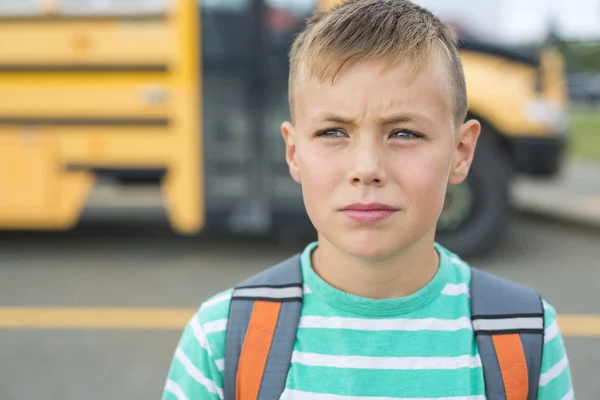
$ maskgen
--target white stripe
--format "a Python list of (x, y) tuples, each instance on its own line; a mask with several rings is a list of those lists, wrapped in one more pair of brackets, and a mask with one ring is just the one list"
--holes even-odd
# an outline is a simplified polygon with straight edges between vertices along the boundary
[(216, 385), (215, 382), (206, 377), (198, 368), (196, 368), (180, 347), (178, 347), (175, 355), (177, 359), (184, 367), (189, 375), (197, 382), (207, 389), (209, 392), (218, 394), (219, 398), (223, 399), (223, 390)]
[(465, 266), (465, 265), (464, 261), (457, 257), (454, 256), (450, 258), (451, 263), (456, 265)]
[(545, 373), (540, 376), (540, 387), (545, 386), (561, 375), (561, 373), (569, 366), (568, 360), (565, 354), (562, 359)]
[(292, 357), (292, 362), (299, 364), (310, 366), (342, 368), (391, 370), (451, 370), (465, 368), (475, 368), (481, 366), (481, 361), (479, 356), (437, 357), (379, 357), (357, 356), (346, 356), (328, 355), (313, 353), (307, 353), (294, 351)]
[(201, 347), (206, 350), (210, 354), (208, 355), (212, 356), (212, 354), (206, 335), (203, 329), (199, 323), (197, 315), (196, 315), (191, 319), (190, 325), (197, 340)]
[(465, 272), (470, 273), (470, 269), (469, 265), (459, 258), (455, 257), (452, 257), (450, 260), (452, 264), (453, 264), (461, 268)]
[(561, 400), (574, 400), (574, 391), (572, 387), (570, 390)]
[(545, 339), (545, 343), (547, 343), (558, 336), (559, 334), (559, 329), (558, 325), (556, 321), (554, 321), (554, 323), (546, 329), (544, 335)]
[(475, 330), (493, 331), (500, 330), (527, 329), (543, 329), (543, 318), (539, 317), (531, 317), (527, 318), (513, 318), (491, 319), (474, 319), (473, 324)]
[(465, 283), (454, 284), (448, 283), (444, 288), (442, 291), (443, 296), (444, 295), (451, 296), (457, 296), (465, 294), (465, 295), (469, 295), (470, 291), (468, 285)]
[[(192, 319), (190, 324), (194, 333), (194, 334), (200, 345), (203, 348), (208, 352), (211, 357), (213, 356), (208, 340), (204, 331), (197, 318), (196, 314)], [(215, 363), (220, 372), (224, 370), (224, 359), (220, 359), (215, 361)]]
[(298, 297), (302, 296), (302, 287), (288, 287), (280, 288), (260, 287), (255, 288), (244, 288), (238, 289), (234, 292), (233, 297), (257, 297), (277, 299)]
[(543, 307), (544, 311), (546, 311), (550, 309), (551, 305), (545, 300), (543, 300), (542, 303), (543, 303)]
[[(296, 390), (286, 389), (280, 398), (280, 400), (304, 400), (308, 399), (313, 400), (409, 400), (410, 399), (396, 397), (372, 396), (353, 396), (330, 394), (325, 394), (310, 392)], [(486, 400), (484, 396), (458, 396), (454, 397), (419, 398), (409, 398), (412, 400)]]
[(204, 332), (208, 335), (209, 334), (221, 332), (226, 330), (227, 326), (227, 319), (219, 319), (221, 320), (217, 320), (210, 322), (209, 322), (203, 325)]
[(303, 288), (304, 294), (311, 294), (313, 293), (311, 289), (305, 284), (304, 283)]
[(165, 391), (173, 394), (179, 400), (189, 400), (189, 399), (181, 387), (175, 382), (171, 380), (167, 380), (165, 387)]
[(472, 330), (471, 320), (467, 317), (463, 317), (452, 320), (447, 320), (430, 318), (422, 319), (369, 319), (355, 318), (333, 317), (307, 316), (303, 316), (300, 321), (299, 328), (348, 329), (366, 331), (381, 331), (385, 330), (400, 331), (419, 331), (423, 330), (442, 331), (455, 331), (463, 329)]
[(232, 293), (226, 293), (207, 301), (201, 305), (200, 309), (203, 310), (214, 306), (221, 303), (226, 302), (230, 300), (232, 296)]

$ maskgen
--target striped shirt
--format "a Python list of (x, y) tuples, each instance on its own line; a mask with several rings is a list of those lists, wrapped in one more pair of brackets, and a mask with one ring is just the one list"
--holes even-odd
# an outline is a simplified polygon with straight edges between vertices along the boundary
[[(346, 399), (368, 400), (419, 399), (485, 400), (484, 377), (470, 318), (470, 268), (465, 262), (438, 244), (436, 248), (440, 254), (440, 267), (434, 278), (421, 290), (404, 298), (380, 300), (362, 298), (337, 290), (319, 277), (312, 268), (310, 255), (318, 243), (311, 243), (302, 254), (301, 261), (305, 285), (301, 318), (285, 389), (281, 400), (339, 400)], [(232, 289), (216, 295), (204, 302), (185, 328), (175, 352), (165, 386), (163, 400), (223, 400), (223, 380), (226, 328)], [(570, 368), (562, 337), (557, 324), (555, 309), (545, 301), (545, 342), (538, 400), (574, 400)]]

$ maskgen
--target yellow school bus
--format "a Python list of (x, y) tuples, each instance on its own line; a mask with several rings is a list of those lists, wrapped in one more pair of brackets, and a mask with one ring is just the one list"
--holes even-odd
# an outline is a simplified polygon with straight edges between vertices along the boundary
[[(292, 40), (314, 9), (333, 6), (329, 0), (0, 0), (0, 229), (65, 230), (77, 225), (97, 180), (108, 175), (125, 185), (142, 182), (160, 185), (171, 227), (179, 234), (196, 234), (213, 230), (254, 233), (285, 230), (300, 234), (313, 232), (304, 210), (300, 188), (289, 178), (279, 126), (288, 117), (287, 100), (288, 51)], [(490, 249), (503, 234), (510, 210), (509, 184), (516, 174), (551, 176), (558, 172), (565, 148), (567, 96), (562, 60), (551, 48), (527, 55), (465, 37), (460, 44), (467, 80), (471, 116), (479, 119), (485, 127), (472, 171), (466, 183), (450, 188), (438, 231), (440, 242), (464, 256), (480, 254)]]

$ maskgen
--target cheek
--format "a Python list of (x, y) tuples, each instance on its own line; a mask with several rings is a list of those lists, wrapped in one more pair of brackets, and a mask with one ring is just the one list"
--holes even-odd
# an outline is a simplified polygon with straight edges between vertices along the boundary
[(309, 213), (327, 203), (332, 198), (332, 194), (344, 179), (343, 167), (340, 161), (336, 159), (335, 152), (327, 151), (317, 146), (311, 146), (311, 144), (306, 144), (298, 147), (298, 165), (302, 178), (302, 190), (307, 209)]
[(397, 172), (396, 175), (410, 204), (413, 209), (420, 209), (425, 211), (434, 209), (437, 210), (443, 203), (446, 190), (447, 177), (449, 169), (450, 159), (450, 153), (440, 146), (430, 146), (412, 152), (401, 160), (397, 161), (394, 167)]
[(304, 176), (310, 177), (310, 182), (306, 182), (313, 184), (318, 185), (329, 180), (335, 180), (340, 173), (342, 168), (341, 162), (343, 159), (343, 153), (331, 146), (324, 145), (318, 141), (306, 140), (299, 143), (297, 147), (298, 165), (300, 170)]

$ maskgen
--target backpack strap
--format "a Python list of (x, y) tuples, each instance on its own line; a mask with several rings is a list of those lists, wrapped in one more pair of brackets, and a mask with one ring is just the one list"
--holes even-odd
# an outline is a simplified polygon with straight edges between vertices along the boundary
[(544, 341), (544, 310), (541, 297), (532, 289), (474, 268), (472, 268), (471, 296), (472, 322), (483, 367), (487, 400), (533, 400), (537, 398)]
[(288, 259), (256, 275), (236, 286), (233, 292), (227, 326), (224, 371), (224, 400), (277, 400), (284, 391), (299, 322), (303, 295), (303, 283), (299, 254)]

